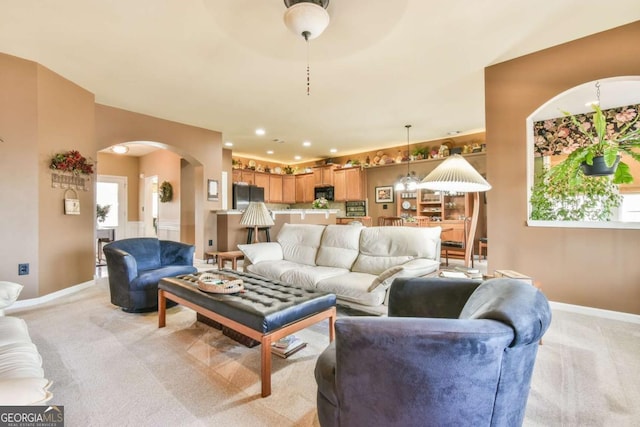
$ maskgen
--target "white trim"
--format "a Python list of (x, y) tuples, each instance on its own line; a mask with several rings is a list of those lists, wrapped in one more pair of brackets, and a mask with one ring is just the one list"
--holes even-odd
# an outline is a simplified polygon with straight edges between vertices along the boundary
[[(530, 227), (550, 227), (573, 228), (587, 228), (610, 229), (640, 229), (640, 222), (606, 221), (560, 221), (538, 220), (532, 220), (528, 219), (526, 224)], [(530, 202), (528, 207), (531, 207)]]
[(631, 323), (640, 324), (640, 315), (629, 313), (607, 310), (597, 308), (575, 305), (557, 302), (549, 302), (552, 309), (586, 315)]
[(12, 306), (5, 309), (5, 313), (11, 313), (34, 307), (54, 300), (61, 297), (73, 294), (96, 284), (96, 280), (91, 280), (86, 282), (56, 291), (52, 293), (39, 297), (23, 300), (16, 301)]

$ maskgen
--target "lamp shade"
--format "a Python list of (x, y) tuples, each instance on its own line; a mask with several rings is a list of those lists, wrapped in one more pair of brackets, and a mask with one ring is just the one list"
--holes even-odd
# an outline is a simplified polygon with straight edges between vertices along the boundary
[(321, 6), (317, 4), (309, 2), (301, 2), (293, 5), (288, 8), (285, 13), (284, 18), (285, 25), (296, 35), (305, 37), (308, 40), (313, 39), (321, 35), (328, 25), (330, 20), (328, 12)]
[(454, 154), (446, 159), (422, 180), (418, 187), (436, 191), (457, 192), (482, 192), (491, 189), (491, 185), (478, 173), (468, 161), (458, 154)]
[(263, 202), (250, 202), (248, 207), (242, 215), (240, 222), (241, 225), (262, 227), (271, 226), (275, 224), (266, 206)]

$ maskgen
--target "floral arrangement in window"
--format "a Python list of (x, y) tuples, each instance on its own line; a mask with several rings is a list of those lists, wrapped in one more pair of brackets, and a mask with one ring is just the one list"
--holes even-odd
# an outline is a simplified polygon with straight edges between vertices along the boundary
[(313, 201), (312, 205), (314, 209), (328, 209), (329, 207), (329, 203), (327, 199), (322, 197)]
[(50, 163), (50, 169), (59, 171), (70, 172), (74, 174), (93, 174), (93, 164), (90, 162), (76, 150), (71, 150), (65, 153), (59, 153), (53, 156)]

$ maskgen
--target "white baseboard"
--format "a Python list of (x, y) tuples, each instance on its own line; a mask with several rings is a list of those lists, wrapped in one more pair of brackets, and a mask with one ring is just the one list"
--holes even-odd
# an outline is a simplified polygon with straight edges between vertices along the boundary
[[(550, 305), (552, 309), (614, 320), (637, 324), (640, 324), (640, 315), (635, 314), (601, 309), (550, 301)], [(8, 314), (37, 306), (54, 300), (61, 297), (72, 294), (96, 284), (96, 280), (92, 280), (57, 291), (43, 296), (30, 299), (17, 301), (12, 305), (4, 310), (6, 314)]]
[(640, 324), (640, 315), (629, 313), (613, 311), (590, 307), (569, 304), (557, 302), (550, 302), (551, 309), (553, 309), (603, 318), (631, 323)]
[(9, 307), (5, 309), (5, 313), (9, 314), (37, 306), (54, 300), (58, 298), (72, 294), (89, 287), (95, 285), (96, 281), (94, 279), (86, 282), (63, 289), (49, 294), (34, 298), (17, 301)]

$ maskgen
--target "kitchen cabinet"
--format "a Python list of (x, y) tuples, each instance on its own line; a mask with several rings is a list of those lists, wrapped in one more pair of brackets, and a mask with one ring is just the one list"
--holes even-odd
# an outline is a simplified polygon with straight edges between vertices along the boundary
[(333, 172), (336, 166), (331, 164), (329, 165), (319, 166), (313, 168), (314, 184), (316, 187), (329, 186), (334, 186), (334, 174)]
[(313, 202), (314, 198), (314, 175), (311, 173), (304, 174), (295, 175), (295, 185), (296, 203), (302, 203)]
[(287, 203), (291, 204), (296, 202), (296, 181), (294, 175), (282, 175), (282, 203)]
[(252, 170), (241, 170), (240, 179), (240, 181), (246, 183), (250, 185), (255, 185), (255, 172)]
[(265, 202), (269, 202), (271, 200), (270, 191), (270, 182), (269, 177), (270, 175), (265, 173), (255, 172), (254, 177), (254, 181), (256, 186), (264, 188), (264, 198)]
[(334, 171), (334, 201), (365, 200), (366, 196), (365, 181), (365, 175), (361, 168), (357, 167), (352, 168), (343, 168)]
[(271, 203), (283, 203), (283, 175), (275, 175), (271, 174), (269, 177), (269, 197), (268, 201)]

